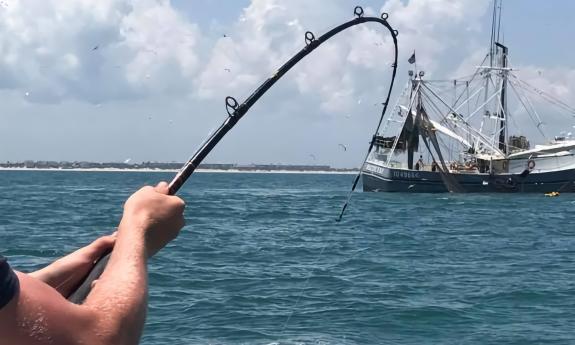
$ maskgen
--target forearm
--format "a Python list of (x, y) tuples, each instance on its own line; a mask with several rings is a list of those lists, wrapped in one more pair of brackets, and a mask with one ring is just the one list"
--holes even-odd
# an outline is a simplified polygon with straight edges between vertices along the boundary
[(60, 259), (37, 271), (29, 273), (29, 276), (42, 281), (57, 290), (62, 296), (67, 297), (73, 291), (74, 287), (78, 286), (82, 278), (86, 275), (88, 270), (93, 266), (93, 261), (77, 262), (77, 265), (69, 265), (64, 260)]
[(65, 297), (69, 296), (73, 289), (81, 283), (82, 278), (86, 276), (93, 267), (95, 261), (102, 256), (105, 252), (113, 247), (115, 240), (115, 236), (114, 235), (104, 236), (99, 238), (88, 245), (68, 255), (57, 260), (51, 264), (35, 272), (29, 273), (31, 277), (38, 279), (53, 287)]
[(87, 298), (84, 306), (95, 310), (102, 316), (101, 320), (105, 325), (101, 329), (109, 330), (111, 335), (119, 335), (118, 344), (138, 344), (145, 320), (147, 303), (147, 256), (143, 231), (133, 231), (133, 227), (140, 226), (123, 221), (120, 225), (115, 246), (107, 266), (94, 288)]

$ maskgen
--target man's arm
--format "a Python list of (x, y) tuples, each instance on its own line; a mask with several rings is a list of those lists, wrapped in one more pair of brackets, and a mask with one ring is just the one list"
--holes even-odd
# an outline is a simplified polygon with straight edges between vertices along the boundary
[(167, 184), (163, 183), (154, 188), (146, 186), (130, 197), (124, 206), (124, 215), (118, 230), (117, 240), (107, 268), (83, 305), (76, 305), (67, 301), (54, 289), (38, 279), (19, 273), (20, 291), (0, 312), (0, 337), (3, 345), (33, 345), (54, 344), (113, 345), (138, 344), (145, 318), (147, 299), (147, 277), (146, 262), (148, 258), (176, 237), (184, 223), (183, 216), (184, 203), (181, 199), (167, 195)]
[(113, 248), (116, 237), (116, 233), (111, 235), (100, 237), (88, 245), (75, 251), (70, 254), (55, 261), (49, 265), (37, 271), (27, 274), (32, 277), (41, 280), (55, 289), (67, 299), (72, 292), (74, 288), (80, 285), (81, 281), (90, 271), (94, 266), (95, 261), (101, 257), (104, 253)]

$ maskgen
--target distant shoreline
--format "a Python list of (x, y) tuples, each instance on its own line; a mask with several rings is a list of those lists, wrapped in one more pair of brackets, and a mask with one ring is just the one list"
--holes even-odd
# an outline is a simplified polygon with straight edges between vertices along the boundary
[[(355, 170), (347, 170), (343, 171), (333, 170), (262, 170), (256, 169), (252, 170), (248, 169), (207, 169), (199, 168), (194, 171), (200, 173), (244, 173), (267, 174), (343, 174), (347, 175), (352, 174), (356, 174), (359, 172)], [(61, 171), (84, 172), (152, 172), (163, 173), (170, 172), (174, 173), (178, 171), (178, 169), (161, 169), (139, 168), (129, 168), (125, 169), (117, 168), (33, 168), (11, 167), (0, 167), (0, 171)]]

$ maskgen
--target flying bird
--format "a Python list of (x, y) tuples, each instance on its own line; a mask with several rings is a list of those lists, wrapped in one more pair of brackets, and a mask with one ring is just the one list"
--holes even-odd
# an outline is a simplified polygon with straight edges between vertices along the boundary
[(337, 144), (342, 147), (344, 151), (347, 151), (347, 147), (343, 144), (339, 143), (341, 144)]
[(99, 45), (97, 45), (93, 47), (92, 50), (93, 51), (95, 51), (99, 49)]
[(224, 68), (225, 71), (230, 72), (232, 71), (228, 68)]
[(127, 164), (131, 161), (131, 158), (127, 158), (129, 159), (124, 160), (124, 162), (122, 163)]
[(317, 160), (316, 156), (313, 154), (309, 154), (310, 157), (313, 158), (314, 161)]
[(154, 55), (158, 55), (158, 52), (156, 50), (149, 48), (145, 47), (147, 48), (145, 48), (141, 51), (148, 53), (150, 53)]

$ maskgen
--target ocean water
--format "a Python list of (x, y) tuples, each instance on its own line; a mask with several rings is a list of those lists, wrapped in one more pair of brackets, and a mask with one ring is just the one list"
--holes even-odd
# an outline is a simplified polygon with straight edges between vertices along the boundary
[[(148, 318), (142, 345), (179, 344), (575, 344), (575, 239), (574, 218), (575, 196), (565, 194), (553, 199), (538, 195), (412, 195), (357, 192), (342, 223), (334, 222), (353, 179), (352, 175), (225, 174), (195, 173), (180, 194), (187, 202), (187, 224), (180, 237), (150, 261), (150, 301)], [(0, 171), (0, 251), (20, 270), (31, 271), (113, 229), (118, 223), (123, 201), (140, 186), (172, 178), (171, 173), (101, 172), (25, 172)]]

